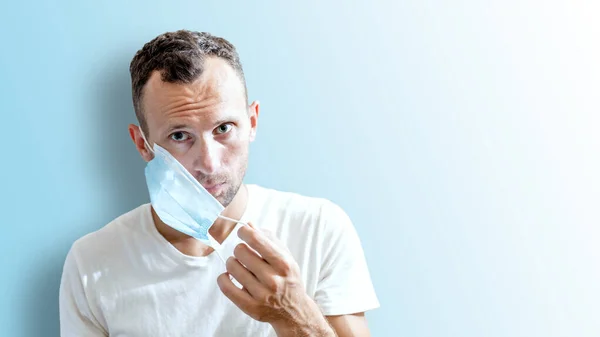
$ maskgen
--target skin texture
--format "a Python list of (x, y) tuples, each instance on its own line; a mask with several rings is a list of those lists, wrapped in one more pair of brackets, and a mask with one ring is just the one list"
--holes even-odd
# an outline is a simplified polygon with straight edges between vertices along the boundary
[[(247, 106), (243, 83), (232, 68), (222, 59), (214, 57), (205, 60), (205, 72), (191, 84), (163, 83), (159, 72), (155, 71), (144, 88), (142, 102), (144, 114), (148, 127), (147, 140), (152, 147), (156, 143), (168, 151), (218, 200), (226, 207), (222, 215), (232, 218), (240, 218), (245, 210), (248, 198), (247, 189), (242, 183), (247, 168), (249, 144), (255, 139), (258, 122), (259, 105), (257, 101)], [(227, 271), (216, 279), (220, 289), (231, 301), (252, 318), (271, 324), (279, 336), (369, 336), (366, 320), (363, 314), (324, 317), (316, 304), (305, 292), (297, 264), (285, 246), (271, 234), (250, 226), (239, 229), (238, 235), (245, 243), (237, 246), (232, 257), (226, 263)], [(207, 256), (213, 250), (199, 241), (175, 230), (163, 223), (153, 210), (153, 218), (158, 231), (175, 247), (184, 254), (194, 256)], [(145, 161), (149, 161), (154, 157), (146, 146), (139, 127), (135, 125), (129, 125), (129, 133), (138, 151)], [(218, 218), (210, 229), (210, 234), (219, 242), (223, 242), (236, 225)], [(237, 288), (231, 280), (231, 275), (243, 285), (242, 289)]]

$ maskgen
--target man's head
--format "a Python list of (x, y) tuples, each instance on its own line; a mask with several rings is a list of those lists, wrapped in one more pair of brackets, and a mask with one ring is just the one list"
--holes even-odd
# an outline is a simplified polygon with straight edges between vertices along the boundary
[(134, 125), (129, 126), (130, 135), (142, 157), (147, 161), (152, 160), (152, 154), (145, 145), (141, 132), (143, 132), (151, 146), (156, 143), (170, 152), (203, 186), (225, 206), (231, 202), (239, 189), (247, 168), (249, 144), (255, 137), (259, 107), (257, 101), (248, 106), (244, 75), (235, 47), (226, 40), (205, 33), (178, 31), (161, 35), (146, 44), (135, 55), (130, 66), (134, 107), (141, 129)]

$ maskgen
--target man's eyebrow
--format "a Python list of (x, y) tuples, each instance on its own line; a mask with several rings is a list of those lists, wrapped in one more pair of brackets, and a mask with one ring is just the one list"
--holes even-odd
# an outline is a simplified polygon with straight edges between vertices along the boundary
[[(240, 117), (239, 114), (233, 113), (232, 113), (225, 116), (221, 117), (212, 123), (211, 127), (215, 127), (225, 123), (239, 121)], [(182, 129), (191, 128), (190, 124), (180, 123), (174, 123), (176, 124), (169, 125), (165, 128), (166, 132), (171, 132), (178, 129)]]
[(174, 130), (179, 129), (187, 128), (190, 127), (186, 124), (185, 124), (177, 123), (179, 124), (174, 124), (167, 127), (166, 130), (168, 132), (170, 132)]
[(212, 126), (215, 127), (225, 123), (231, 122), (235, 122), (240, 121), (241, 117), (239, 112), (234, 110), (235, 111), (230, 111), (226, 112), (216, 120), (214, 121)]
[(231, 122), (235, 122), (239, 120), (239, 116), (231, 115), (229, 116), (228, 116), (220, 118), (213, 123), (213, 126), (218, 126), (225, 123)]

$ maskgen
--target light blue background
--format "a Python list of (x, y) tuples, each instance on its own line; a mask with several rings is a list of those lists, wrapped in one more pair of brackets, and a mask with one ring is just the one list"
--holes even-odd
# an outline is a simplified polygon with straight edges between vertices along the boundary
[(182, 28), (207, 31), (227, 38), (238, 47), (246, 72), (250, 98), (262, 101), (258, 138), (252, 149), (247, 182), (331, 199), (348, 211), (361, 237), (382, 307), (367, 316), (374, 336), (442, 336), (579, 337), (600, 335), (600, 178), (600, 99), (599, 6), (591, 1), (440, 1), (418, 0), (375, 2), (278, 1), (112, 1), (5, 1), (0, 6), (0, 132), (2, 184), (0, 190), (0, 331), (2, 336), (58, 336), (58, 289), (63, 260), (72, 242), (147, 200), (142, 162), (128, 138), (127, 124), (135, 121), (130, 98), (128, 63), (137, 49), (161, 32)]

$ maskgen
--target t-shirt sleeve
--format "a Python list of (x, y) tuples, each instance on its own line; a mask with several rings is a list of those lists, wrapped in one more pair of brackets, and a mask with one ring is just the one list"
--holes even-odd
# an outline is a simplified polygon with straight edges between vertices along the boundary
[(85, 291), (85, 279), (82, 279), (73, 249), (68, 254), (64, 265), (59, 292), (60, 322), (60, 337), (91, 337), (108, 336), (108, 334), (95, 317), (90, 308)]
[(350, 314), (368, 311), (379, 307), (379, 302), (375, 293), (360, 240), (351, 220), (341, 207), (331, 202), (326, 202), (321, 209), (320, 222), (322, 234), (321, 239), (322, 263), (315, 295), (316, 302), (325, 316)]

